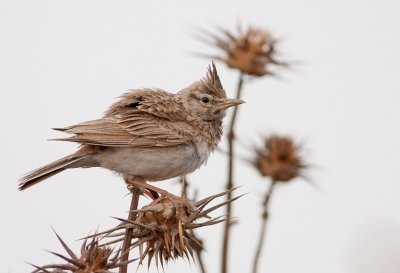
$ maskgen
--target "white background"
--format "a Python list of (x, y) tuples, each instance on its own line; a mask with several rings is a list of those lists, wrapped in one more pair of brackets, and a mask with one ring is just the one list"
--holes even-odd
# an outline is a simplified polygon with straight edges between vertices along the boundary
[[(399, 272), (400, 226), (400, 174), (399, 169), (400, 137), (399, 78), (400, 48), (398, 11), (400, 6), (398, 1), (339, 0), (335, 1), (304, 0), (238, 1), (107, 1), (1, 0), (0, 5), (1, 144), (0, 239), (0, 258), (3, 272), (28, 272), (33, 269), (24, 260), (41, 265), (59, 260), (42, 249), (63, 252), (51, 230), (50, 224), (77, 252), (81, 243), (74, 241), (97, 228), (108, 228), (117, 223), (108, 216), (124, 216), (129, 204), (124, 184), (119, 177), (106, 170), (92, 169), (66, 171), (25, 192), (17, 192), (17, 181), (25, 172), (75, 151), (75, 144), (45, 141), (62, 135), (49, 129), (97, 118), (127, 88), (158, 87), (175, 92), (203, 76), (210, 61), (190, 56), (192, 52), (211, 53), (217, 52), (192, 37), (197, 26), (211, 30), (218, 26), (234, 30), (238, 21), (266, 28), (282, 39), (279, 49), (283, 59), (301, 61), (292, 71), (283, 71), (280, 75), (284, 80), (265, 78), (255, 80), (245, 85), (244, 98), (248, 103), (240, 106), (238, 128), (242, 142), (252, 145), (263, 135), (274, 132), (292, 135), (305, 143), (304, 157), (315, 166), (307, 173), (318, 187), (299, 179), (288, 185), (280, 185), (273, 197), (265, 247), (261, 264), (262, 272), (289, 273), (301, 272), (318, 273)], [(234, 216), (238, 217), (239, 224), (234, 227), (230, 261), (231, 273), (249, 272), (259, 232), (260, 200), (269, 183), (246, 165), (240, 164), (236, 170), (236, 183), (244, 186), (239, 191), (250, 193), (235, 204)], [(206, 165), (189, 177), (194, 187), (200, 189), (199, 195), (203, 197), (224, 190), (226, 158), (216, 152)], [(206, 239), (208, 273), (219, 272), (221, 226), (202, 228), (201, 236)], [(233, 96), (238, 74), (218, 62), (220, 76), (229, 96)], [(180, 260), (169, 265), (164, 272), (196, 272), (196, 267)], [(180, 191), (178, 185), (174, 181), (157, 184), (174, 192)], [(137, 272), (148, 272), (144, 266)]]

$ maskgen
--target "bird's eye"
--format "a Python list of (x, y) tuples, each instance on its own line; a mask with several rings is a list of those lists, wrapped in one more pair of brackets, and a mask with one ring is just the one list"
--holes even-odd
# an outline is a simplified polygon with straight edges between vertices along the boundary
[(202, 97), (201, 100), (203, 103), (207, 103), (211, 100), (207, 97)]

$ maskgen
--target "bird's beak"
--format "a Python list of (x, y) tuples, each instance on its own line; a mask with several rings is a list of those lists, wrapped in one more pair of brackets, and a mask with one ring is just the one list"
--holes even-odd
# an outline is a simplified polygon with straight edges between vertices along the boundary
[(244, 103), (245, 103), (245, 101), (240, 99), (227, 99), (222, 102), (217, 104), (216, 107), (217, 109), (215, 110), (223, 110), (228, 108), (234, 106)]

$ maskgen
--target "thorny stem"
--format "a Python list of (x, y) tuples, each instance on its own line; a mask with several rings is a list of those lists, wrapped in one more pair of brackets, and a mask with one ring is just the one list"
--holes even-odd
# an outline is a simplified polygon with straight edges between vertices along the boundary
[[(226, 185), (226, 190), (232, 189), (234, 186), (233, 178), (234, 162), (234, 139), (235, 137), (234, 128), (238, 111), (238, 107), (234, 107), (233, 113), (231, 119), (227, 137), (228, 141), (228, 179)], [(229, 217), (225, 222), (224, 229), (224, 233), (222, 249), (222, 258), (221, 273), (227, 273), (228, 271), (227, 265), (229, 244), (231, 221)], [(240, 73), (238, 84), (237, 88), (236, 99), (240, 99), (241, 95), (242, 87), (244, 79), (243, 73)], [(232, 204), (228, 203), (226, 207), (226, 214), (232, 216)], [(226, 197), (228, 200), (232, 198), (232, 192), (229, 192)]]
[(265, 195), (262, 205), (263, 206), (262, 221), (261, 228), (256, 251), (254, 258), (253, 264), (253, 268), (252, 273), (257, 273), (258, 269), (258, 264), (262, 249), (265, 236), (266, 228), (268, 217), (268, 207), (270, 198), (277, 183), (276, 181), (272, 181), (272, 182), (268, 190)]
[[(197, 247), (195, 248), (194, 248), (197, 260), (199, 265), (200, 271), (201, 273), (205, 273), (207, 272), (202, 258), (202, 248)], [(189, 186), (189, 184), (186, 176), (181, 176), (180, 181), (182, 185), (181, 194), (181, 196), (187, 198), (187, 190)], [(193, 237), (197, 240), (197, 241), (202, 242), (196, 235), (194, 231), (192, 230), (191, 232)]]
[[(122, 248), (121, 257), (121, 262), (122, 264), (119, 269), (119, 273), (127, 273), (128, 265), (127, 263), (123, 263), (129, 260), (129, 255), (133, 232), (133, 228), (128, 228), (125, 232)], [(136, 212), (133, 211), (138, 209), (138, 205), (140, 193), (140, 189), (134, 186), (129, 188), (130, 191), (132, 195), (131, 200), (130, 209), (128, 219), (130, 221), (134, 221), (136, 217)]]
[[(197, 247), (195, 251), (198, 262), (200, 268), (200, 272), (202, 273), (206, 273), (207, 272), (205, 267), (202, 255), (202, 249), (197, 249)], [(193, 235), (195, 238), (197, 240), (201, 242), (203, 241), (199, 240), (197, 236), (193, 233)]]
[(181, 176), (180, 178), (180, 182), (182, 185), (181, 193), (181, 197), (183, 197), (187, 198), (187, 192), (188, 184), (186, 176)]

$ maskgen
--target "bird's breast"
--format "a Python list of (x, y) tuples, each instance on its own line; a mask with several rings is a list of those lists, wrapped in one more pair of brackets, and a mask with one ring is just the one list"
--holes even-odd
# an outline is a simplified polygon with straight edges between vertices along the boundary
[(197, 141), (195, 144), (196, 149), (197, 153), (200, 163), (200, 165), (205, 164), (208, 159), (210, 155), (211, 151), (211, 149), (206, 141)]

